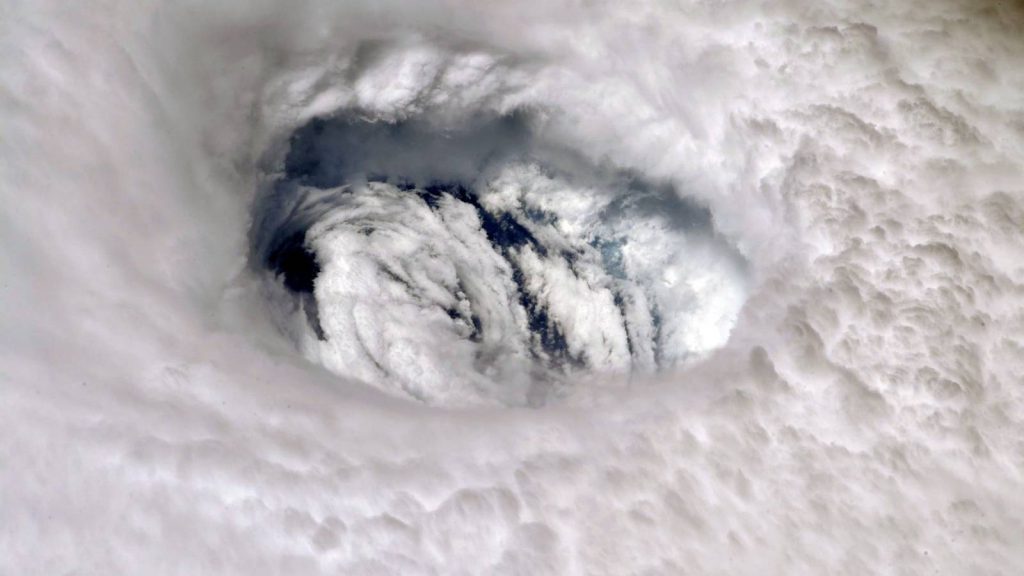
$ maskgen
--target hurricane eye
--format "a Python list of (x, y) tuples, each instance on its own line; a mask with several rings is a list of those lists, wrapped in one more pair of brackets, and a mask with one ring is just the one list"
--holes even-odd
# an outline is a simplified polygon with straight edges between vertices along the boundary
[(592, 165), (566, 147), (546, 141), (534, 132), (528, 114), (511, 114), (446, 127), (421, 119), (387, 123), (346, 115), (313, 120), (292, 134), (282, 173), (261, 194), (254, 209), (253, 260), (268, 272), (267, 279), (291, 295), (294, 305), (285, 322), (305, 354), (338, 375), (358, 379), (392, 393), (446, 406), (485, 404), (536, 405), (570, 392), (590, 373), (626, 374), (670, 369), (694, 361), (725, 342), (745, 296), (745, 261), (715, 230), (711, 212), (668, 183), (653, 181), (634, 171)]

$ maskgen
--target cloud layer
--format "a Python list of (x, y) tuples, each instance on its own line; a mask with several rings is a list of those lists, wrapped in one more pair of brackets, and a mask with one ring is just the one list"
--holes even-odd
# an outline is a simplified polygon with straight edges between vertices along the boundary
[[(0, 572), (307, 573), (414, 574), (831, 573), (1012, 574), (1024, 568), (1022, 475), (1024, 242), (1024, 44), (1020, 6), (1011, 3), (913, 2), (884, 5), (846, 3), (519, 4), (403, 3), (69, 3), (14, 1), (0, 7), (0, 407)], [(266, 193), (286, 179), (290, 136), (314, 119), (340, 111), (385, 124), (419, 120), (450, 128), (526, 111), (557, 175), (519, 161), (478, 176), (476, 159), (446, 167), (474, 184), (484, 210), (513, 211), (547, 245), (587, 246), (575, 273), (529, 249), (506, 259), (477, 230), (481, 211), (450, 194), (427, 199), (394, 183), (300, 184), (313, 194), (340, 193), (310, 226), (323, 277), (314, 288), (322, 331), (329, 335), (366, 334), (345, 324), (366, 322), (382, 342), (404, 337), (378, 329), (422, 313), (408, 331), (454, 342), (448, 358), (429, 358), (437, 373), (378, 378), (379, 386), (455, 386), (481, 345), (464, 336), (476, 312), (508, 347), (472, 391), (506, 381), (528, 394), (531, 370), (516, 364), (531, 348), (516, 307), (490, 295), (464, 315), (454, 270), (466, 266), (480, 284), (462, 288), (510, 295), (509, 261), (530, 270), (534, 290), (567, 326), (566, 345), (622, 358), (619, 338), (599, 310), (574, 319), (587, 269), (610, 276), (587, 287), (596, 294), (621, 263), (633, 278), (724, 266), (721, 252), (664, 240), (674, 232), (665, 196), (603, 196), (601, 177), (585, 183), (578, 173), (635, 174), (706, 210), (715, 234), (743, 263), (745, 301), (726, 343), (701, 361), (630, 379), (596, 373), (541, 409), (496, 407), (451, 410), (397, 398), (330, 370), (372, 380), (343, 340), (297, 351), (308, 322), (304, 301), (266, 279), (252, 243)], [(379, 274), (400, 255), (419, 293), (388, 289)], [(669, 338), (685, 351), (710, 336), (681, 329)], [(348, 315), (324, 307), (351, 301), (357, 289), (366, 310)], [(713, 306), (680, 326), (708, 326), (725, 311)], [(631, 202), (620, 219), (598, 217), (605, 202)], [(671, 302), (679, 293), (652, 282), (641, 294)], [(527, 206), (557, 214), (558, 226), (530, 221)], [(370, 222), (387, 232), (371, 243), (357, 229)], [(621, 330), (642, 335), (648, 326), (638, 315)], [(724, 289), (708, 282), (708, 303)], [(414, 153), (394, 161), (417, 168)]]

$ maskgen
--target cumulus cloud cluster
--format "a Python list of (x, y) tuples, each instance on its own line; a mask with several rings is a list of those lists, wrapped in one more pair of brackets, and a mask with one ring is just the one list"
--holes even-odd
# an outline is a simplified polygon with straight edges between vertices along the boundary
[[(477, 574), (872, 573), (1015, 574), (1024, 569), (1024, 456), (1024, 185), (1024, 10), (1013, 2), (644, 3), (278, 2), (75, 4), (11, 1), (0, 4), (0, 425), (0, 572)], [(298, 136), (322, 119), (389, 127), (424, 123), (424, 134), (463, 134), (509, 116), (530, 118), (525, 133), (499, 126), (478, 140), (401, 137), (406, 147), (341, 130), (318, 166), (288, 164)], [(587, 364), (572, 385), (541, 408), (520, 407), (551, 368), (555, 348)], [(281, 280), (270, 257), (281, 243), (313, 254), (320, 271), (312, 285)], [(530, 306), (540, 301), (565, 343), (553, 348), (530, 329)], [(534, 240), (494, 243), (487, 216), (511, 219)], [(461, 182), (472, 194), (428, 187), (430, 179)], [(384, 393), (379, 389), (464, 407), (455, 411)], [(676, 328), (655, 334), (654, 303)], [(627, 173), (643, 186), (620, 185)]]

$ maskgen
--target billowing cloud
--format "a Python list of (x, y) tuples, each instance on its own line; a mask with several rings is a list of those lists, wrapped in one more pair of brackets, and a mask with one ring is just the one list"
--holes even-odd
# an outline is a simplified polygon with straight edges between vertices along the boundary
[(1024, 271), (1024, 41), (1020, 3), (595, 3), (484, 4), (451, 2), (61, 3), (43, 0), (0, 7), (0, 493), (0, 572), (475, 574), (768, 573), (1016, 573), (1024, 566), (1020, 447)]

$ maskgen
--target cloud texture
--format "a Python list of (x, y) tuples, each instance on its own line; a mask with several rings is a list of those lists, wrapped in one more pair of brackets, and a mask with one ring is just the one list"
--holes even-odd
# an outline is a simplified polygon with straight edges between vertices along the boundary
[[(817, 573), (1014, 574), (1024, 569), (1024, 435), (1024, 98), (1024, 19), (1019, 4), (990, 2), (820, 3), (353, 3), (0, 2), (0, 202), (0, 573), (711, 574)], [(495, 168), (477, 154), (484, 144), (396, 155), (387, 147), (366, 162), (402, 166), (410, 179), (442, 167), (478, 192), (473, 201), (442, 193), (428, 200), (392, 182), (290, 182), (287, 159), (295, 130), (331, 115), (382, 123), (425, 122), (436, 132), (467, 130), (515, 114), (528, 114), (532, 164), (515, 157)], [(325, 341), (308, 332), (306, 305), (256, 262), (266, 198), (281, 186), (333, 198), (308, 227), (321, 270), (313, 292)], [(594, 360), (541, 408), (524, 407), (537, 380), (529, 333), (514, 301), (512, 262), (529, 272), (523, 281), (565, 327), (566, 349)], [(486, 213), (512, 213), (543, 245), (579, 251), (574, 271), (527, 244), (504, 256), (480, 233)], [(654, 325), (613, 297), (620, 266), (638, 298), (661, 299), (680, 323), (671, 337), (641, 339)], [(629, 336), (683, 354), (659, 372), (606, 370), (655, 360)], [(675, 200), (706, 214), (706, 236), (673, 228)], [(644, 194), (610, 185), (622, 173), (674, 192), (643, 204)], [(346, 339), (356, 334), (410, 347), (367, 354)], [(729, 302), (739, 309), (731, 332), (700, 334), (730, 315)], [(447, 343), (446, 356), (416, 348), (430, 336)], [(688, 293), (661, 282), (665, 275), (687, 279)], [(474, 313), (490, 331), (472, 340)], [(379, 242), (358, 232), (369, 224), (383, 231)], [(517, 152), (517, 137), (505, 135), (501, 150)], [(367, 358), (390, 358), (382, 376)], [(364, 312), (328, 309), (361, 301)], [(401, 334), (386, 331), (415, 315)]]

